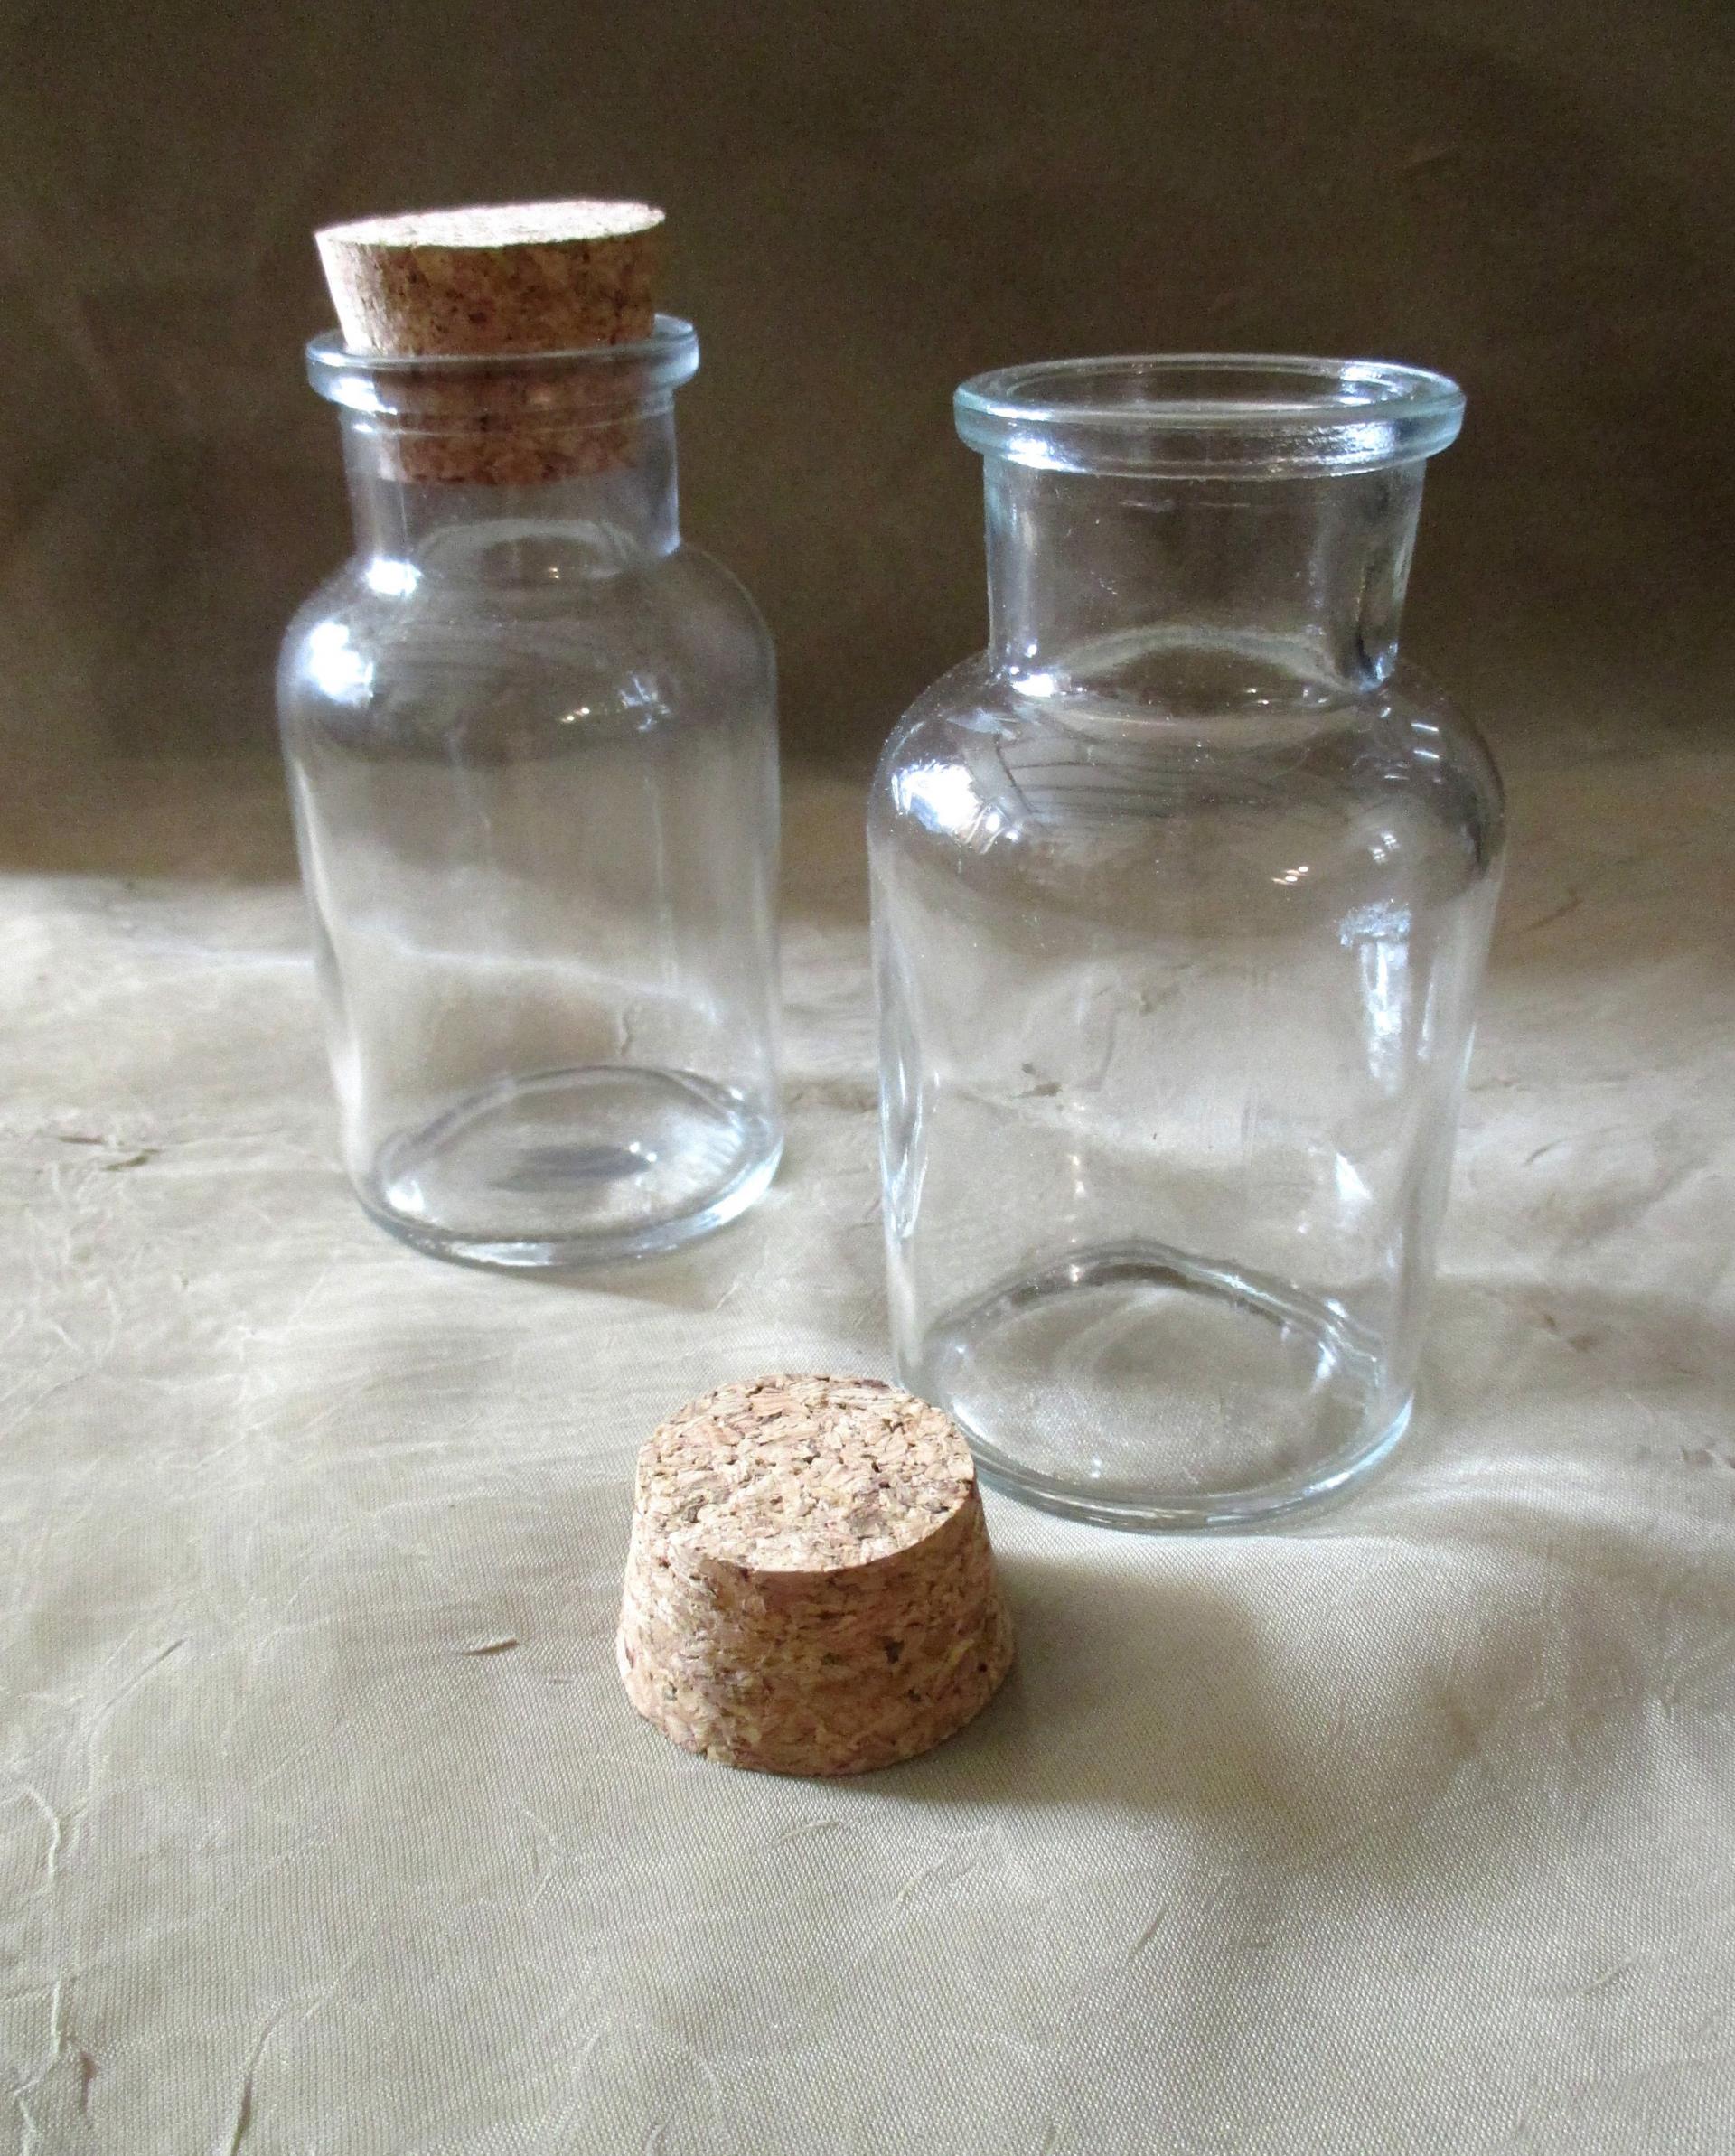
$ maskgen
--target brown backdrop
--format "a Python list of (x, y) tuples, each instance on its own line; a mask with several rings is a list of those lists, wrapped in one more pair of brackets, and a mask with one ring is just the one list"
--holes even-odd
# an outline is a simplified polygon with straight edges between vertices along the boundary
[(1434, 470), (1411, 613), (1411, 650), (1453, 681), (1509, 754), (1591, 749), (1634, 725), (1678, 733), (1721, 723), (1728, 686), (1730, 239), (1735, 203), (1723, 101), (1735, 76), (1731, 10), (1651, 0), (1512, 5), (1509, 0), (1177, 0), (1171, 5), (1027, 0), (1005, 6), (631, 4), (163, 0), (154, 7), (11, 8), (0, 31), (0, 746), (48, 782), (38, 816), (96, 760), (230, 755), (269, 743), (269, 659), (283, 618), (346, 545), (335, 425), (302, 382), (298, 347), (329, 319), (308, 234), (318, 221), (365, 211), (575, 192), (642, 192), (668, 206), (675, 242), (671, 301), (700, 324), (708, 362), (680, 407), (687, 528), (743, 574), (769, 614), (784, 659), (786, 737), (795, 754), (866, 759), (912, 691), (981, 638), (978, 465), (952, 436), (947, 398), (958, 378), (989, 363), (1095, 349), (1265, 347), (1411, 357), (1459, 374), (1472, 398), (1466, 437)]

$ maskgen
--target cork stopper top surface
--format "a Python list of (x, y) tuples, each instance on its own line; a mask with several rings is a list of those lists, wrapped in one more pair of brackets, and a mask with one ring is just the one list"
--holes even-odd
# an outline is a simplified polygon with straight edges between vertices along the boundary
[(346, 347), (353, 353), (384, 357), (487, 356), (507, 353), (553, 353), (642, 341), (653, 331), (663, 220), (661, 210), (643, 202), (578, 199), (570, 201), (476, 206), (367, 218), (324, 228), (314, 237)]
[(868, 1564), (908, 1549), (933, 1533), (972, 1498), (975, 1468), (967, 1445), (947, 1415), (876, 1379), (774, 1375), (723, 1387), (691, 1403), (660, 1427), (640, 1454), (636, 1492), (638, 1529), (673, 1551), (764, 1573), (830, 1571)]
[(662, 210), (642, 202), (576, 197), (570, 200), (467, 207), (364, 218), (324, 228), (318, 237), (341, 244), (405, 248), (496, 248), (511, 246), (556, 244), (623, 236), (652, 230), (663, 222)]

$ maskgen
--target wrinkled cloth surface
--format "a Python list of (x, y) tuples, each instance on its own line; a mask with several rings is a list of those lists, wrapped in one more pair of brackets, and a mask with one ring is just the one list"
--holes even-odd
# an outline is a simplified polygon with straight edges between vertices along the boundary
[(417, 1257), (368, 1224), (339, 1176), (304, 917), (270, 771), (149, 766), (10, 840), (0, 871), (4, 1359), (0, 1413), (0, 2150), (67, 2156), (1205, 2156), (1205, 2152), (1710, 2156), (1735, 2146), (1735, 1027), (1729, 755), (1693, 752), (1516, 773), (1513, 858), (1466, 1112), (1421, 1411), (1392, 1467), (1348, 1507), (1283, 1533), (1185, 1542), (1117, 1536), (989, 1500), (1022, 1649), (1003, 1694), (962, 1738), (921, 1761), (849, 1785), (738, 1776), (679, 1754), (630, 1713), (611, 1660), (635, 1447), (663, 1413), (726, 1377), (777, 1368), (886, 1373), (858, 792), (832, 778), (792, 789), (786, 941), (791, 1150), (771, 1197), (737, 1226), (672, 1261), (557, 1282), (488, 1277)]

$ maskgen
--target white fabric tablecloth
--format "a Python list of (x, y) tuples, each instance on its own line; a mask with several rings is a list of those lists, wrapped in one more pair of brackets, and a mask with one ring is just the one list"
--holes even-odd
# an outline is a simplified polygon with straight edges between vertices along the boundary
[(1423, 1412), (1392, 1471), (1347, 1509), (1296, 1533), (1190, 1543), (1117, 1537), (989, 1501), (1022, 1638), (1016, 1676), (976, 1727), (926, 1760), (849, 1786), (737, 1776), (679, 1755), (628, 1711), (610, 1655), (635, 1446), (666, 1410), (724, 1377), (774, 1367), (886, 1370), (858, 798), (835, 779), (793, 789), (786, 968), (792, 1143), (774, 1195), (737, 1227), (674, 1261), (558, 1284), (484, 1277), (415, 1256), (366, 1223), (338, 1177), (305, 928), (270, 772), (143, 768), (34, 829), (0, 861), (5, 1220), (0, 1427), (0, 2149), (70, 2156), (1145, 2156), (1153, 2151), (1707, 2156), (1735, 2147), (1735, 1268), (1732, 1257), (1730, 757), (1683, 754), (1517, 774), (1513, 865), (1466, 1115)]

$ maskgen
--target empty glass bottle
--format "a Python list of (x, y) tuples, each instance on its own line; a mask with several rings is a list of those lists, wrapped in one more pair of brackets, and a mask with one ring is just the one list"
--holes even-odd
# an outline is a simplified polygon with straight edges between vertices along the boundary
[(967, 382), (956, 398), (960, 432), (986, 461), (990, 647), (922, 697), (884, 752), (871, 806), (886, 1230), (894, 1341), (902, 1378), (960, 1419), (990, 1478), (1056, 1510), (1134, 1526), (1228, 1525), (1269, 1516), (1349, 1484), (1404, 1431), (1501, 855), (1502, 793), (1486, 747), (1440, 697), (1394, 663), (1425, 459), (1456, 436), (1464, 401), (1452, 382), (1402, 366), (1300, 360), (1180, 357), (1074, 361), (1008, 370)]
[[(279, 702), (306, 889), (313, 907), (346, 1164), (363, 1205), (382, 1223), (424, 1250), (475, 1261), (529, 1268), (624, 1257), (667, 1248), (739, 1214), (772, 1179), (782, 1141), (775, 1075), (777, 788), (773, 653), (761, 619), (735, 579), (679, 538), (671, 393), (699, 364), (691, 326), (664, 315), (649, 341), (561, 354), (474, 360), (358, 358), (324, 336), (308, 349), (313, 384), (341, 408), (360, 548), (295, 617), (282, 653)], [(481, 442), (497, 460), (490, 483), (469, 483)]]

